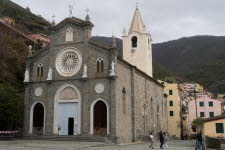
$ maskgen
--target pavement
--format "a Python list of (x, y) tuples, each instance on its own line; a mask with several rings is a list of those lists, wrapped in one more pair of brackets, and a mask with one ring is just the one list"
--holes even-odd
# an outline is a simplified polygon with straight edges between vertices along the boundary
[[(28, 140), (17, 140), (13, 141), (0, 141), (0, 150), (149, 150), (149, 143), (138, 143), (124, 144), (118, 145), (113, 143), (95, 142), (88, 142), (68, 141), (58, 141)], [(168, 150), (192, 150), (196, 149), (194, 147), (195, 141), (178, 141), (173, 140), (175, 141), (168, 141), (168, 146), (169, 146)], [(159, 143), (155, 143), (155, 150), (159, 150)]]

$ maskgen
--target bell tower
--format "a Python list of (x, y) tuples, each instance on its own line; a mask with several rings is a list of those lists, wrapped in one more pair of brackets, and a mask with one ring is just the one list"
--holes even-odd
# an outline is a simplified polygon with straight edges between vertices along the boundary
[(139, 69), (144, 72), (151, 77), (153, 77), (152, 64), (152, 41), (150, 33), (147, 33), (142, 19), (141, 16), (140, 12), (138, 8), (136, 8), (133, 18), (128, 34), (127, 35), (124, 31), (122, 38), (123, 38), (123, 59), (135, 66)]

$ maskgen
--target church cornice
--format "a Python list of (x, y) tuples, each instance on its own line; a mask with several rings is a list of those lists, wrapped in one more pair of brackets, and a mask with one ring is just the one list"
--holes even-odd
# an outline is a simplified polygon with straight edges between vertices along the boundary
[(70, 42), (57, 44), (54, 44), (54, 47), (59, 47), (64, 46), (69, 47), (67, 46), (71, 47), (74, 47), (75, 44), (83, 44), (84, 42), (85, 41), (80, 41), (78, 42)]
[(33, 55), (29, 57), (28, 58), (29, 61), (33, 61), (31, 62), (34, 63), (36, 62), (45, 56), (49, 53), (50, 46), (48, 44), (47, 46), (43, 48), (40, 50), (39, 50)]
[(81, 28), (83, 28), (88, 27), (88, 26), (92, 28), (93, 27), (95, 26), (89, 21), (85, 21), (75, 17), (68, 17), (70, 18), (66, 18), (62, 21), (61, 22), (54, 26), (50, 27), (50, 30), (56, 30), (60, 28), (69, 22), (70, 23), (71, 23), (80, 27)]
[(89, 44), (93, 45), (100, 48), (107, 49), (108, 49), (108, 50), (112, 48), (107, 45), (97, 41), (90, 39), (89, 42)]
[[(80, 81), (84, 79), (80, 77), (80, 78), (67, 79), (61, 80), (50, 80), (52, 81), (43, 80), (39, 81), (41, 80), (37, 81), (31, 81), (26, 84), (30, 84), (43, 83), (50, 84), (48, 83), (62, 82), (78, 81)], [(86, 78), (84, 82), (88, 80), (104, 79), (113, 79), (109, 76), (103, 76), (101, 77), (88, 77), (87, 80)]]
[(104, 44), (97, 42), (93, 40), (89, 40), (88, 44), (89, 48), (90, 48), (94, 49), (100, 53), (105, 55), (108, 56), (110, 55), (110, 51), (111, 47), (109, 47)]

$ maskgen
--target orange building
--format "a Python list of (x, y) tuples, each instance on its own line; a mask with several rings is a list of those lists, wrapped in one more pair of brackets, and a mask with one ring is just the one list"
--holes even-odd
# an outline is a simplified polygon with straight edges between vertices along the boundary
[(30, 37), (36, 41), (40, 40), (43, 44), (43, 46), (48, 45), (50, 42), (50, 37), (44, 34), (40, 33), (38, 34), (30, 34), (29, 37)]

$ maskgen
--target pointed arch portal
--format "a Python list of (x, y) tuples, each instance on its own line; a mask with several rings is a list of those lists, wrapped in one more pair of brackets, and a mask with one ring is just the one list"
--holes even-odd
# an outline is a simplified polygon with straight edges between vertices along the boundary
[(81, 95), (78, 89), (78, 88), (73, 85), (69, 84), (65, 84), (58, 89), (55, 96), (54, 109), (54, 125), (53, 132), (54, 134), (63, 135), (77, 135), (81, 133)]
[(90, 113), (90, 117), (91, 115), (90, 124), (90, 134), (99, 135), (103, 136), (109, 134), (109, 107), (106, 101), (102, 100), (96, 100), (92, 103)]
[(35, 102), (32, 106), (30, 112), (30, 128), (29, 133), (32, 134), (39, 135), (43, 135), (45, 132), (45, 110), (44, 105), (40, 102)]

